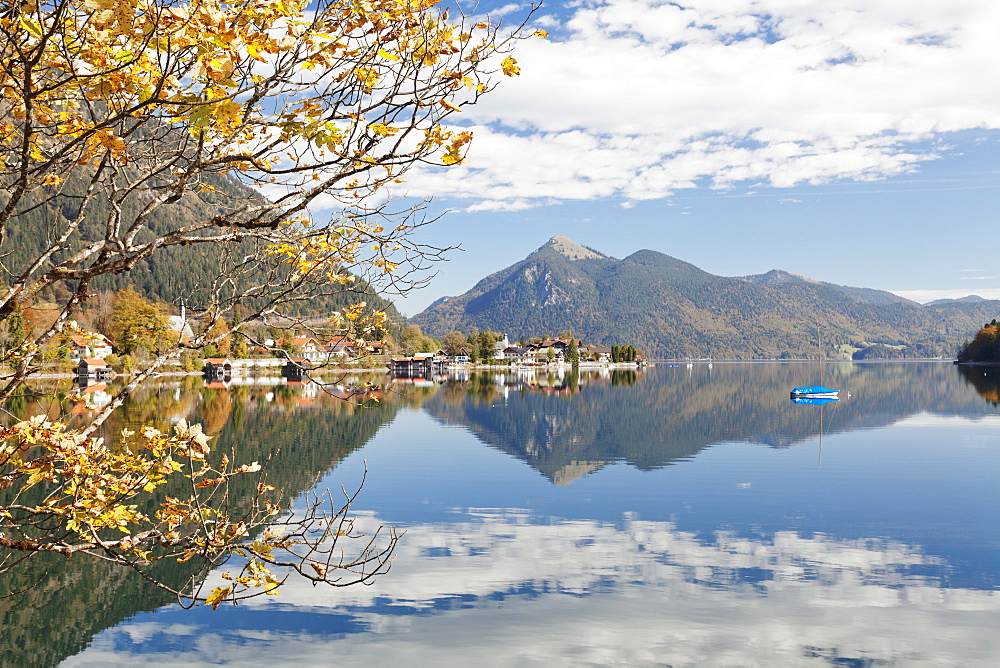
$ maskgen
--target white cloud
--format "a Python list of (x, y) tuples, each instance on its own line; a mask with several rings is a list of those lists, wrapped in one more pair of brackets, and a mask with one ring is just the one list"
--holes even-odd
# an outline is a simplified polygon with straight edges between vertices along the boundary
[(495, 18), (517, 13), (522, 13), (526, 10), (528, 6), (524, 4), (512, 3), (489, 11), (489, 15)]
[(937, 0), (921, 3), (844, 0), (833, 3), (807, 3), (791, 0), (704, 0), (681, 7), (652, 0), (605, 0), (577, 4), (561, 22), (551, 21), (553, 38), (525, 42), (517, 52), (523, 75), (506, 81), (478, 107), (467, 108), (465, 119), (478, 126), (468, 163), (460, 172), (412, 174), (409, 186), (413, 194), (454, 197), (476, 202), (536, 204), (544, 201), (617, 197), (629, 201), (667, 198), (675, 191), (705, 183), (724, 190), (749, 181), (781, 187), (846, 179), (868, 181), (908, 172), (949, 150), (930, 141), (952, 131), (1000, 128), (1000, 75), (992, 26), (1000, 25), (1000, 5), (973, 0)]

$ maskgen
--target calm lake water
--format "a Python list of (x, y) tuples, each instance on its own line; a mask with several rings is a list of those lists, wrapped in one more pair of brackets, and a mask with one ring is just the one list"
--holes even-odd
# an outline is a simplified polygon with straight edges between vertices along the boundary
[(769, 666), (854, 665), (1000, 666), (1000, 394), (995, 373), (939, 363), (829, 364), (823, 383), (841, 389), (843, 400), (820, 407), (791, 404), (789, 387), (820, 382), (815, 364), (717, 364), (618, 373), (521, 376), (481, 375), (435, 383), (393, 383), (376, 408), (358, 409), (308, 388), (238, 387), (220, 390), (169, 382), (137, 396), (127, 420), (184, 415), (204, 422), (222, 447), (241, 447), (250, 460), (280, 448), (273, 474), (300, 505), (307, 490), (357, 486), (367, 461), (368, 479), (356, 509), (365, 526), (392, 525), (405, 530), (391, 572), (372, 585), (332, 590), (292, 582), (278, 596), (251, 600), (237, 607), (182, 609), (156, 593), (97, 567), (53, 573), (37, 592), (2, 606), (6, 662), (90, 666), (154, 664), (524, 666), (578, 665)]

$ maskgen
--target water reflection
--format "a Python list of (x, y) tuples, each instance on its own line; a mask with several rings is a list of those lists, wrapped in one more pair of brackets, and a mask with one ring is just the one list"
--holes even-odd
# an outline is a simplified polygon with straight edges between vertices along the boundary
[(827, 373), (842, 390), (842, 400), (822, 407), (822, 413), (789, 403), (788, 390), (815, 372), (812, 364), (715, 364), (713, 369), (703, 364), (687, 368), (654, 368), (647, 372), (628, 370), (550, 376), (535, 374), (482, 374), (444, 380), (441, 391), (429, 398), (423, 407), (444, 423), (468, 427), (484, 442), (526, 462), (558, 486), (569, 483), (612, 462), (624, 461), (645, 471), (689, 460), (710, 445), (728, 442), (748, 442), (783, 448), (810, 441), (817, 436), (885, 427), (905, 417), (926, 411), (979, 416), (992, 412), (967, 391), (951, 366), (943, 364), (872, 364), (828, 365)]
[[(183, 418), (204, 423), (220, 447), (253, 461), (275, 454), (271, 474), (290, 502), (314, 486), (333, 486), (330, 471), (370, 461), (372, 477), (363, 497), (364, 522), (407, 527), (392, 572), (372, 586), (331, 591), (293, 583), (277, 600), (249, 602), (236, 609), (180, 611), (156, 593), (99, 566), (42, 565), (24, 577), (47, 576), (45, 585), (20, 599), (0, 602), (5, 634), (2, 662), (83, 665), (158, 663), (330, 664), (419, 662), (430, 665), (649, 664), (801, 665), (860, 664), (994, 665), (1000, 654), (998, 495), (997, 407), (982, 379), (945, 364), (827, 364), (825, 382), (841, 388), (844, 400), (820, 407), (792, 405), (788, 388), (816, 382), (813, 364), (696, 364), (691, 368), (656, 368), (645, 371), (479, 373), (389, 381), (374, 377), (341, 384), (335, 398), (314, 385), (249, 380), (208, 387), (201, 379), (167, 380), (142, 389), (105, 427)], [(92, 409), (51, 392), (22, 402), (64, 412)], [(813, 448), (822, 433), (833, 455), (818, 469)], [(360, 391), (366, 393), (364, 406), (345, 400)], [(113, 395), (115, 386), (91, 391)]]
[(976, 389), (976, 391), (981, 397), (994, 406), (1000, 405), (1000, 367), (990, 366), (972, 366), (960, 365), (956, 367), (963, 378)]
[(297, 584), (284, 591), (279, 605), (251, 601), (235, 626), (214, 616), (177, 614), (140, 617), (98, 637), (89, 651), (66, 665), (135, 662), (231, 663), (262, 665), (261, 647), (284, 661), (319, 666), (333, 656), (346, 665), (382, 665), (419, 659), (425, 665), (699, 664), (703, 662), (743, 665), (784, 665), (835, 662), (950, 664), (958, 656), (964, 665), (984, 664), (1000, 655), (1000, 592), (942, 588), (948, 566), (915, 546), (884, 539), (847, 540), (820, 534), (807, 537), (792, 532), (750, 537), (720, 531), (707, 540), (667, 522), (645, 521), (625, 515), (619, 523), (589, 521), (555, 522), (526, 511), (467, 508), (450, 522), (422, 525), (401, 548), (392, 576), (371, 587), (334, 592)]
[[(380, 428), (391, 421), (408, 396), (388, 395), (373, 403), (377, 391), (357, 392), (371, 379), (361, 377), (321, 392), (316, 386), (291, 385), (279, 378), (271, 385), (258, 378), (219, 387), (199, 377), (168, 378), (141, 386), (101, 428), (99, 434), (112, 439), (123, 427), (150, 424), (165, 429), (178, 419), (201, 423), (212, 437), (216, 452), (229, 452), (236, 461), (268, 461), (268, 482), (277, 488), (275, 493), (284, 507), (315, 485), (318, 478), (369, 440)], [(0, 598), (0, 624), (4, 630), (0, 644), (0, 665), (53, 665), (83, 649), (95, 633), (116, 624), (139, 611), (154, 609), (173, 602), (173, 598), (130, 572), (92, 559), (72, 559), (44, 555), (31, 559), (15, 571), (0, 575), (0, 593), (14, 592), (37, 581), (38, 585), (18, 597)], [(7, 405), (22, 415), (44, 412), (53, 417), (89, 418), (122, 387), (114, 384), (92, 384), (75, 393), (70, 382), (41, 383)], [(182, 582), (191, 573), (184, 565), (163, 561), (155, 574), (168, 582)], [(234, 481), (234, 498), (250, 498), (249, 481)], [(162, 493), (180, 495), (185, 491), (171, 487)], [(145, 512), (155, 511), (155, 501), (149, 502)]]

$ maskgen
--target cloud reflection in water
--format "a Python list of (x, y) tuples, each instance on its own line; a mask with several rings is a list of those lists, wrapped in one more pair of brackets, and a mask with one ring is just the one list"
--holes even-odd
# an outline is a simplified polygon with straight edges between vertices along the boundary
[[(398, 548), (394, 569), (373, 586), (321, 590), (293, 580), (278, 598), (254, 599), (235, 609), (196, 613), (167, 609), (143, 615), (98, 635), (89, 649), (65, 663), (70, 666), (148, 663), (162, 664), (327, 665), (573, 665), (577, 664), (822, 665), (837, 660), (936, 665), (992, 665), (1000, 655), (1000, 592), (946, 587), (949, 565), (909, 544), (879, 539), (845, 540), (819, 534), (804, 536), (785, 531), (764, 537), (718, 532), (710, 539), (680, 530), (672, 523), (626, 516), (617, 524), (588, 520), (561, 521), (511, 509), (454, 510), (454, 522), (412, 526)], [(376, 527), (380, 519), (368, 513), (360, 521)]]

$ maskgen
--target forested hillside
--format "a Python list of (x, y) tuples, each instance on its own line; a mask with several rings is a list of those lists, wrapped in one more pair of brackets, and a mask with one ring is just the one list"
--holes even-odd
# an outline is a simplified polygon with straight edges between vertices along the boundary
[[(52, 262), (66, 257), (88, 243), (104, 238), (104, 221), (109, 219), (108, 202), (101, 198), (92, 198), (82, 213), (75, 204), (88, 184), (84, 179), (76, 178), (62, 184), (60, 196), (44, 201), (41, 190), (21, 206), (18, 214), (6, 227), (0, 250), (9, 274), (16, 277), (41, 255), (67, 220), (80, 220), (78, 231), (65, 243), (64, 250), (52, 255)], [(91, 284), (94, 290), (118, 290), (131, 285), (145, 298), (164, 303), (178, 303), (181, 299), (197, 309), (199, 302), (199, 292), (218, 278), (222, 265), (238, 263), (250, 248), (234, 244), (200, 244), (162, 248), (127, 271), (100, 276)], [(147, 235), (159, 234), (181, 225), (203, 219), (207, 212), (222, 212), (230, 208), (228, 201), (243, 201), (261, 197), (260, 193), (227, 176), (208, 176), (199, 192), (187, 194), (176, 201), (153, 212), (149, 219)], [(365, 281), (359, 281), (344, 292), (290, 305), (289, 312), (300, 314), (326, 314), (363, 300), (376, 310), (387, 310), (393, 316), (399, 316), (391, 302), (373, 293)], [(134, 220), (146, 203), (134, 194), (121, 201), (121, 220)], [(56, 297), (66, 293), (68, 285), (57, 285), (54, 289)], [(260, 275), (244, 275), (246, 281), (260, 280)], [(0, 205), (5, 199), (0, 192)]]
[(761, 277), (732, 278), (713, 275), (685, 262), (652, 250), (641, 250), (619, 261), (591, 251), (586, 257), (564, 250), (579, 245), (558, 236), (518, 263), (485, 278), (463, 296), (441, 300), (411, 319), (431, 335), (440, 337), (450, 330), (490, 329), (507, 333), (511, 339), (569, 331), (590, 343), (609, 345), (624, 341), (635, 343), (653, 357), (782, 358), (816, 357), (819, 330), (827, 357), (847, 357), (853, 352), (878, 351), (881, 344), (903, 357), (953, 357), (964, 340), (1000, 309), (1000, 301), (953, 302), (925, 307), (882, 291), (834, 285), (797, 277), (790, 280), (753, 280)]

